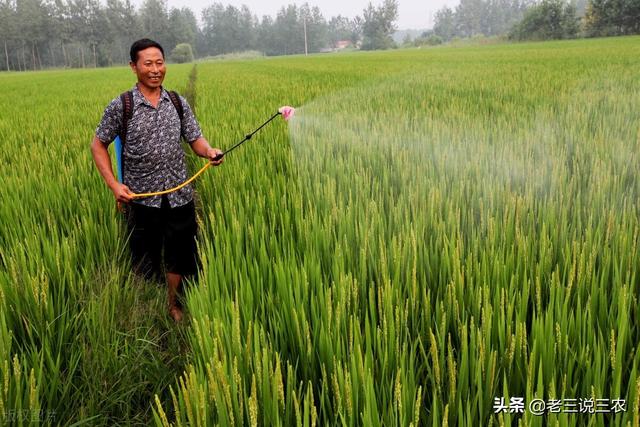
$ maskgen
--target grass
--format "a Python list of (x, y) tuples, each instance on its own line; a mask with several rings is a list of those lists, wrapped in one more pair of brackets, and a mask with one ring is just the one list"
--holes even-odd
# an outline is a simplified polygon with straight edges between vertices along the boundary
[[(638, 37), (610, 39), (360, 53), (246, 61), (200, 63), (189, 79), (190, 66), (171, 66), (166, 86), (197, 97), (197, 115), (212, 146), (227, 148), (285, 104), (301, 107), (293, 122), (272, 124), (197, 182), (203, 271), (188, 292), (189, 321), (176, 328), (164, 313), (164, 288), (132, 279), (113, 200), (93, 167), (87, 146), (106, 102), (133, 84), (127, 69), (2, 74), (1, 161), (9, 166), (0, 177), (0, 218), (12, 227), (0, 228), (0, 358), (3, 408), (56, 411), (56, 425), (83, 422), (93, 425), (560, 425), (637, 425), (640, 402), (638, 308), (638, 169)], [(628, 411), (609, 415), (493, 414), (494, 397), (624, 399)]]

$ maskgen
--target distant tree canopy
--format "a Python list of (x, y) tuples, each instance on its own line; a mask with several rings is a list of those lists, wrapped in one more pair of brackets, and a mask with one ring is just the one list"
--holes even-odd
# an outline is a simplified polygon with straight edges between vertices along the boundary
[[(259, 19), (246, 5), (239, 7), (215, 2), (203, 10), (199, 22), (190, 8), (169, 8), (166, 0), (144, 0), (137, 10), (131, 0), (0, 0), (0, 70), (34, 70), (46, 67), (95, 67), (127, 63), (130, 44), (135, 40), (144, 37), (156, 39), (169, 54), (180, 44), (189, 45), (195, 58), (245, 51), (257, 51), (270, 55), (313, 53), (345, 45), (344, 40), (364, 50), (396, 48), (392, 38), (398, 16), (398, 0), (381, 0), (377, 6), (370, 2), (359, 17), (349, 18), (339, 15), (326, 20), (317, 6), (291, 4), (281, 7), (274, 16), (266, 15)], [(415, 40), (405, 37), (404, 46), (436, 45), (460, 37), (508, 35), (515, 40), (567, 38), (581, 36), (602, 36), (640, 34), (640, 0), (460, 0), (456, 8), (444, 7), (435, 13), (433, 30)], [(183, 60), (183, 54), (168, 55), (169, 59)], [(182, 46), (176, 53), (187, 52)]]
[(542, 0), (542, 2), (532, 7), (527, 10), (523, 19), (520, 23), (514, 26), (509, 35), (510, 38), (518, 40), (538, 40), (561, 39), (575, 38), (579, 30), (579, 21), (576, 15), (576, 9), (574, 5), (565, 3), (561, 0)]
[[(0, 0), (0, 70), (34, 70), (46, 67), (93, 67), (127, 63), (130, 44), (137, 39), (148, 36), (163, 45), (169, 60), (185, 58), (186, 51), (184, 45), (170, 55), (178, 45), (188, 44), (195, 58), (249, 50), (263, 52), (268, 55), (299, 54), (305, 52), (305, 34), (307, 51), (311, 54), (336, 45), (340, 40), (347, 40), (355, 45), (362, 40), (364, 19), (357, 16), (352, 19), (339, 16), (326, 21), (319, 8), (306, 3), (300, 6), (293, 4), (281, 7), (275, 17), (265, 16), (260, 19), (246, 6), (237, 7), (214, 2), (203, 10), (199, 26), (195, 15), (190, 8), (169, 8), (166, 0), (144, 0), (137, 10), (130, 0)], [(398, 14), (386, 14), (369, 29), (371, 36), (386, 42)], [(389, 4), (395, 1), (385, 0), (380, 9), (389, 12)]]
[(585, 23), (585, 30), (588, 36), (609, 36), (635, 34), (640, 34), (640, 0), (590, 0), (586, 10)]
[(601, 36), (635, 34), (640, 34), (640, 0), (461, 0), (455, 10), (445, 6), (434, 15), (434, 33), (446, 41), (459, 37), (470, 37), (478, 35), (491, 36), (508, 34), (510, 38), (518, 40), (528, 40), (561, 39), (582, 36)]
[(376, 9), (370, 2), (364, 12), (362, 27), (363, 38), (362, 45), (363, 50), (387, 49), (395, 46), (391, 36), (396, 29), (393, 23), (397, 20), (398, 14), (398, 5), (397, 0), (384, 0), (383, 4)]
[(477, 35), (492, 36), (506, 34), (512, 26), (521, 21), (527, 8), (532, 4), (532, 0), (461, 0), (458, 6), (454, 9), (444, 7), (435, 14), (434, 21), (434, 33), (445, 41), (450, 40), (454, 37), (471, 37)]
[(453, 11), (449, 8), (445, 6), (436, 13), (435, 17), (434, 30), (434, 34), (440, 37), (445, 40), (451, 40), (455, 36), (457, 32), (456, 25), (456, 16)]
[(349, 41), (354, 45), (358, 43), (362, 32), (362, 19), (358, 17), (351, 19), (338, 15), (337, 17), (333, 17), (328, 23), (328, 36), (331, 47), (336, 47), (339, 41)]

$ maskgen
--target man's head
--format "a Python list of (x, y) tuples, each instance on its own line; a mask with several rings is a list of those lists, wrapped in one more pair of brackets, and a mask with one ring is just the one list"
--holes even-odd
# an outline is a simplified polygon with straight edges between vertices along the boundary
[(133, 43), (130, 50), (130, 56), (131, 60), (130, 65), (132, 70), (137, 76), (138, 82), (149, 89), (154, 89), (161, 86), (166, 72), (164, 57), (164, 50), (160, 44), (150, 39), (140, 39)]

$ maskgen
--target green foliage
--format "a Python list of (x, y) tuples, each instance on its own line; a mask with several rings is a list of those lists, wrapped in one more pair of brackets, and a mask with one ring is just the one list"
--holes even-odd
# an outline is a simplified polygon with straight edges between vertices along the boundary
[[(0, 79), (6, 98), (1, 101), (0, 133), (6, 137), (2, 139), (2, 161), (10, 162), (15, 169), (10, 173), (0, 173), (0, 183), (7, 187), (0, 197), (0, 217), (6, 226), (0, 228), (0, 404), (0, 425), (16, 425), (8, 417), (20, 416), (26, 425), (68, 425), (83, 421), (90, 425), (147, 424), (151, 418), (151, 403), (155, 394), (163, 395), (185, 364), (184, 339), (165, 314), (165, 292), (154, 284), (138, 282), (129, 275), (121, 221), (103, 183), (99, 181), (88, 148), (87, 129), (94, 129), (104, 107), (110, 99), (131, 86), (131, 75), (126, 68), (104, 70), (52, 72), (2, 75)], [(189, 69), (173, 65), (166, 85), (175, 87), (175, 81), (186, 82)], [(42, 145), (50, 147), (35, 157), (31, 149)], [(26, 87), (32, 93), (29, 97), (21, 96)], [(46, 92), (34, 90), (48, 85)]]
[[(202, 26), (199, 27), (194, 12), (188, 8), (169, 8), (166, 0), (144, 0), (137, 11), (131, 1), (125, 0), (94, 1), (54, 1), (27, 0), (19, 2), (0, 1), (0, 70), (35, 70), (47, 67), (93, 67), (128, 63), (128, 51), (132, 42), (142, 37), (150, 37), (160, 42), (168, 55), (178, 44), (187, 43), (192, 46), (195, 55), (202, 57), (255, 50), (271, 55), (296, 54), (305, 52), (305, 26), (307, 37), (307, 50), (312, 53), (320, 52), (324, 48), (331, 46), (333, 34), (329, 35), (329, 27), (319, 8), (305, 3), (300, 6), (293, 4), (281, 8), (275, 19), (267, 15), (260, 21), (247, 6), (238, 7), (214, 3), (202, 11)], [(355, 44), (361, 37), (361, 18), (348, 19), (347, 37)]]
[(144, 0), (140, 8), (140, 16), (141, 28), (145, 36), (159, 42), (168, 51), (170, 51), (170, 41), (169, 37), (171, 33), (170, 28), (169, 12), (167, 5), (167, 0)]
[(193, 62), (194, 58), (193, 52), (190, 44), (186, 43), (181, 43), (176, 46), (172, 51), (170, 55), (171, 61), (178, 63), (184, 63)]
[[(186, 324), (176, 327), (165, 312), (166, 288), (130, 277), (121, 223), (111, 195), (93, 166), (87, 140), (108, 101), (132, 85), (128, 68), (0, 74), (4, 97), (0, 99), (0, 161), (11, 166), (0, 174), (0, 405), (54, 416), (53, 425), (277, 425), (513, 425), (514, 414), (494, 414), (491, 403), (496, 396), (626, 398), (627, 412), (591, 418), (596, 425), (624, 426), (637, 424), (640, 398), (639, 252), (640, 220), (637, 203), (640, 193), (637, 116), (640, 56), (638, 36), (612, 39), (392, 51), (198, 64), (197, 82), (191, 66), (170, 65), (165, 86), (197, 97), (197, 111), (205, 136), (216, 146), (228, 148), (285, 103), (301, 107), (290, 123), (274, 122), (197, 181), (202, 271), (188, 289)], [(527, 425), (582, 425), (587, 414), (548, 414), (547, 419), (526, 415), (516, 418)], [(190, 155), (192, 171), (205, 162)]]
[(398, 16), (398, 4), (397, 0), (384, 0), (383, 4), (376, 8), (370, 3), (366, 9), (364, 10), (362, 28), (363, 39), (361, 48), (364, 50), (371, 50), (388, 49), (396, 46), (391, 36), (396, 28), (394, 24)]
[(240, 52), (224, 54), (208, 57), (201, 58), (200, 61), (216, 61), (239, 60), (251, 60), (264, 59), (266, 55), (262, 52), (258, 51), (243, 51), (245, 52)]
[(352, 19), (338, 15), (337, 17), (333, 17), (328, 23), (328, 32), (329, 42), (332, 47), (335, 47), (338, 42), (348, 40), (354, 45), (359, 42), (361, 29), (361, 19), (358, 17)]
[[(633, 89), (638, 82), (638, 38), (508, 46), (466, 47), (369, 53), (255, 62), (202, 64), (198, 87), (203, 127), (211, 140), (231, 142), (261, 121), (283, 100), (302, 107), (290, 124), (275, 123), (198, 184), (205, 217), (201, 248), (206, 260), (200, 284), (187, 298), (193, 321), (189, 337), (194, 359), (173, 387), (172, 401), (153, 405), (156, 425), (229, 425), (510, 425), (515, 417), (492, 412), (495, 396), (626, 396), (629, 407), (637, 401), (640, 360), (637, 298), (640, 252), (634, 249), (640, 228), (635, 201), (639, 194), (636, 127), (629, 125), (639, 105)], [(607, 425), (624, 426), (638, 418), (632, 410), (609, 416)], [(550, 424), (581, 425), (580, 415), (550, 414)]]
[(203, 20), (203, 36), (206, 43), (202, 50), (201, 54), (206, 55), (216, 55), (228, 52), (235, 52), (244, 51), (250, 49), (253, 44), (252, 35), (252, 30), (254, 26), (254, 17), (245, 5), (240, 10), (234, 6), (230, 5), (225, 6), (220, 3), (213, 3), (212, 5), (204, 9), (202, 14)]
[(170, 22), (170, 27), (172, 35), (172, 44), (180, 44), (185, 43), (195, 47), (199, 30), (197, 26), (197, 22), (194, 13), (188, 8), (185, 7), (181, 9), (173, 8), (170, 12), (169, 20)]
[(442, 37), (439, 36), (435, 34), (431, 34), (431, 35), (420, 37), (413, 41), (413, 45), (416, 46), (434, 46), (442, 44), (444, 42), (442, 38)]
[(434, 33), (439, 37), (447, 41), (452, 39), (456, 33), (455, 22), (455, 17), (453, 11), (449, 8), (445, 6), (441, 9), (437, 11), (435, 16)]
[(588, 36), (606, 36), (636, 34), (640, 34), (640, 1), (636, 0), (590, 0), (587, 6), (585, 21), (585, 31)]
[(449, 41), (456, 37), (461, 38), (470, 38), (478, 35), (491, 36), (503, 35), (515, 24), (521, 20), (526, 9), (533, 3), (529, 0), (461, 0), (454, 10), (446, 6), (437, 11), (434, 17), (434, 32), (444, 40)]
[[(78, 68), (98, 67), (129, 63), (128, 51), (132, 42), (142, 37), (152, 37), (162, 44), (168, 55), (178, 44), (189, 43), (196, 58), (203, 58), (241, 52), (258, 51), (270, 56), (305, 53), (305, 32), (307, 52), (316, 53), (335, 48), (339, 41), (349, 40), (353, 47), (367, 50), (396, 48), (392, 36), (397, 18), (398, 0), (385, 0), (379, 7), (369, 4), (363, 11), (362, 16), (347, 18), (340, 15), (326, 19), (317, 6), (290, 4), (281, 7), (274, 16), (264, 15), (260, 19), (245, 5), (238, 7), (215, 2), (200, 11), (192, 11), (189, 7), (170, 8), (166, 0), (144, 0), (136, 7), (131, 0), (83, 1), (4, 0), (0, 2), (0, 70), (37, 70), (49, 67)], [(436, 12), (434, 19), (434, 33), (446, 43), (458, 38), (467, 39), (481, 35), (489, 38), (506, 36), (513, 27), (522, 21), (526, 10), (540, 6), (536, 0), (461, 0), (455, 8), (445, 6)], [(574, 12), (583, 19), (580, 35), (587, 36), (627, 35), (640, 33), (640, 0), (572, 0)], [(529, 15), (527, 26), (535, 25), (533, 36), (514, 30), (511, 35), (517, 39), (573, 37), (575, 24), (562, 22), (563, 30), (555, 28), (541, 31), (535, 29), (556, 24), (552, 22), (531, 22), (533, 17)], [(195, 15), (202, 16), (200, 25)]]
[(568, 39), (576, 37), (579, 29), (578, 20), (576, 13), (575, 6), (562, 0), (542, 0), (542, 2), (528, 9), (522, 21), (513, 27), (509, 34), (509, 38), (516, 40), (539, 40)]

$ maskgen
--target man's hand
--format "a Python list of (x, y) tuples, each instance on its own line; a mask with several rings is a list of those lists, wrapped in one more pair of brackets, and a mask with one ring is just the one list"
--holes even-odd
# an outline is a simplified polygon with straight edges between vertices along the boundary
[(117, 202), (125, 203), (129, 203), (133, 198), (132, 196), (133, 194), (127, 186), (118, 182), (117, 181), (111, 189)]
[[(223, 156), (222, 158), (223, 153), (220, 149), (214, 148), (209, 148), (206, 153), (207, 158), (211, 161), (214, 166), (217, 166), (221, 164), (224, 160)], [(217, 156), (221, 156), (220, 157), (216, 159)]]
[[(211, 148), (208, 142), (205, 138), (201, 136), (197, 139), (191, 143), (191, 148), (198, 156), (209, 159), (209, 160), (214, 166), (218, 166), (223, 162), (223, 158), (222, 158), (223, 153), (220, 149), (216, 148)], [(221, 157), (215, 158), (220, 155)]]

